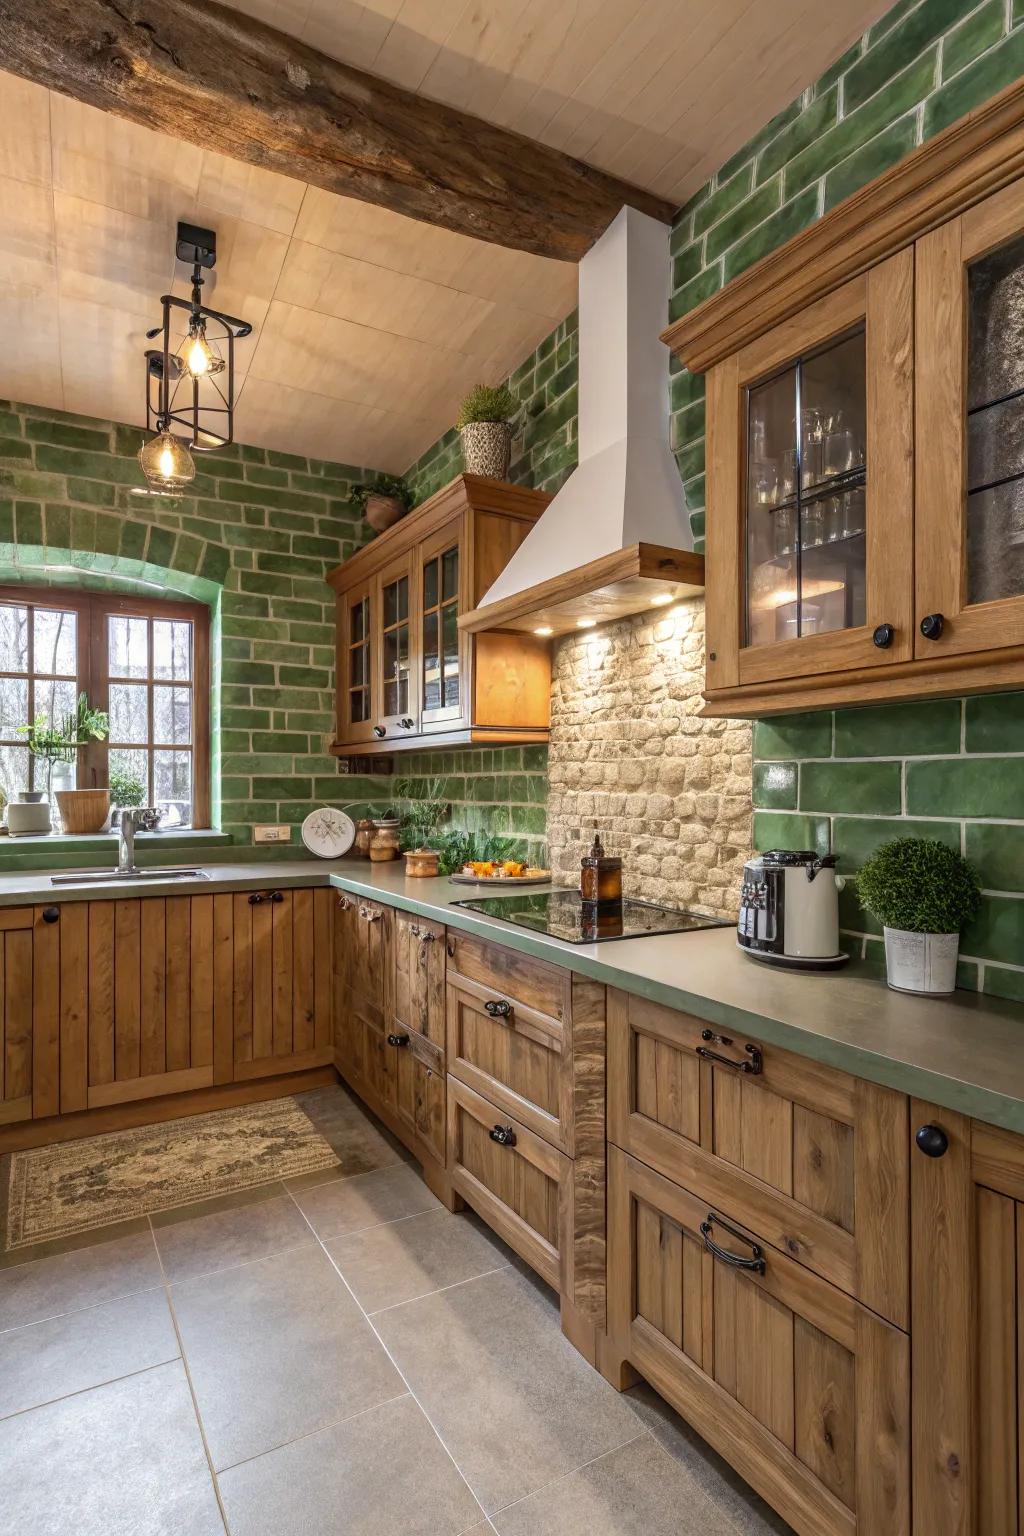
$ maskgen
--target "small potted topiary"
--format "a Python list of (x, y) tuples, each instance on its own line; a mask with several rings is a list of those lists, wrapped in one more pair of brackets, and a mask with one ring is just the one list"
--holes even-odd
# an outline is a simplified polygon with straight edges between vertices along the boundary
[(478, 384), (463, 401), (455, 424), (460, 433), (465, 472), (502, 480), (506, 478), (509, 471), (514, 422), (518, 409), (518, 401), (506, 384), (495, 387)]
[(980, 901), (979, 881), (971, 865), (955, 850), (937, 840), (905, 837), (881, 845), (870, 857), (855, 878), (860, 903), (883, 924), (888, 985), (897, 991), (928, 994), (949, 993), (954, 990), (961, 928), (977, 912)]
[(380, 473), (368, 482), (353, 486), (350, 495), (350, 504), (360, 512), (375, 532), (382, 532), (394, 525), (405, 516), (412, 504), (413, 494), (402, 478)]

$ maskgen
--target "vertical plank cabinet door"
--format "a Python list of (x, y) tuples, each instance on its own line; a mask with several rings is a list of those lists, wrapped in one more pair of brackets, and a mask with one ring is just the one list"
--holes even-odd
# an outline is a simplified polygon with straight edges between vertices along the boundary
[(910, 1536), (910, 1374), (907, 1336), (791, 1258), (769, 1246), (760, 1233), (613, 1147), (609, 1154), (609, 1328), (615, 1346), (768, 1501), (803, 1536)]
[(0, 1005), (2, 1009), (2, 1029), (0, 1035), (0, 1124), (30, 1119), (33, 1113), (33, 945), (35, 917), (33, 908), (9, 908), (0, 910)]
[(716, 1199), (781, 1250), (903, 1329), (909, 1324), (909, 1164), (906, 1097), (756, 1040), (716, 1031), (690, 1015), (609, 990), (609, 1138), (663, 1174)]
[(335, 996), (334, 1001), (335, 1065), (348, 1082), (375, 1107), (394, 1104), (397, 1068), (394, 1050), (386, 1045), (389, 998), (389, 971), (393, 914), (381, 904), (342, 894), (335, 907)]
[(389, 1078), (393, 1077), (393, 1098), (395, 1111), (407, 1133), (408, 1144), (419, 1153), (426, 1152), (443, 1165), (445, 1161), (445, 1077), (443, 1052), (425, 1037), (414, 1032), (405, 1031), (393, 1025), (386, 1038), (386, 1045), (395, 1057), (387, 1066)]
[(330, 890), (299, 889), (238, 892), (231, 897), (232, 949), (224, 964), (230, 968), (230, 1030), (235, 1080), (246, 1080), (324, 1065), (333, 1060), (331, 978), (333, 945)]
[(443, 1052), (445, 1041), (445, 930), (442, 924), (396, 909), (393, 917), (394, 975), (393, 1018), (395, 1025), (418, 1032)]
[(397, 909), (392, 916), (393, 975), (386, 1042), (396, 1058), (392, 1064), (396, 1112), (413, 1151), (428, 1153), (443, 1166), (445, 1157), (445, 931), (442, 925)]

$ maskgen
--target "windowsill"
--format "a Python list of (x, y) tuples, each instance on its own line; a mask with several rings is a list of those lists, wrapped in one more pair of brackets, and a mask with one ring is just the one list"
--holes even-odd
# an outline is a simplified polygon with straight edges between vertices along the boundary
[[(11, 872), (37, 868), (101, 867), (116, 862), (117, 831), (96, 834), (73, 834), (53, 833), (40, 835), (0, 836), (0, 872)], [(182, 829), (136, 834), (135, 843), (138, 863), (142, 866), (181, 862), (181, 855), (192, 856), (200, 850), (229, 848), (233, 841), (231, 833), (208, 829)]]

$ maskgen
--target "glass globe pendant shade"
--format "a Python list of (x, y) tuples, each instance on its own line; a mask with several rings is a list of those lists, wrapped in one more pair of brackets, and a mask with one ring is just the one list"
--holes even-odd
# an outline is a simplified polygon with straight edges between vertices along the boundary
[(186, 369), (193, 379), (200, 379), (221, 372), (225, 366), (224, 360), (215, 350), (207, 339), (205, 320), (193, 318), (188, 335), (181, 350)]
[(193, 459), (185, 443), (165, 429), (142, 446), (138, 456), (140, 464), (150, 485), (159, 490), (177, 490), (187, 485), (194, 479), (196, 471)]

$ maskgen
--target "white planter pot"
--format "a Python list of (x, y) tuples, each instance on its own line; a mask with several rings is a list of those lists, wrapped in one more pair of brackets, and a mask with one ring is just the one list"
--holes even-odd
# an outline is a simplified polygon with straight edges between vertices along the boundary
[(905, 992), (928, 994), (947, 994), (955, 990), (960, 933), (942, 934), (925, 934), (884, 927), (884, 936), (888, 985), (893, 989)]

